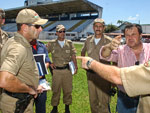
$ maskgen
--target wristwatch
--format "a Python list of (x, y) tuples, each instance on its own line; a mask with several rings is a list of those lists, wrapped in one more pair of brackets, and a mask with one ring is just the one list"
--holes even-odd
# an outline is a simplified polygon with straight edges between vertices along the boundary
[(91, 62), (94, 60), (92, 58), (88, 60), (86, 64), (87, 67), (90, 68)]

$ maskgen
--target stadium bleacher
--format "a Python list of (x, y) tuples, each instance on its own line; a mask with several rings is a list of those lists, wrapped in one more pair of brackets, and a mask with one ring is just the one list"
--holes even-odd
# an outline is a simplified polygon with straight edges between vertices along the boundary
[(42, 32), (39, 38), (42, 39), (52, 39), (57, 36), (56, 35), (55, 33), (56, 27), (59, 24), (63, 24), (66, 28), (66, 38), (68, 39), (75, 40), (75, 39), (79, 40), (81, 37), (86, 36), (87, 36), (89, 32), (93, 32), (92, 26), (91, 29), (87, 28), (88, 26), (92, 25), (93, 20), (98, 17), (101, 17), (102, 15), (102, 7), (95, 5), (97, 4), (92, 3), (87, 0), (62, 0), (55, 2), (39, 4), (30, 5), (26, 0), (26, 6), (17, 8), (5, 10), (6, 14), (6, 24), (2, 29), (9, 32), (13, 32), (17, 31), (16, 25), (14, 22), (15, 19), (17, 14), (21, 9), (26, 8), (30, 8), (36, 11), (41, 17), (46, 18), (49, 20), (48, 23), (43, 26), (43, 31), (45, 32)]
[[(44, 27), (44, 31), (50, 31), (54, 32), (55, 31), (54, 27), (55, 29), (58, 24), (62, 24), (66, 27), (66, 31), (67, 30), (80, 21), (81, 20), (66, 20), (64, 21), (54, 21), (56, 22), (50, 25), (45, 28)], [(51, 22), (51, 21), (50, 20), (50, 22)], [(48, 23), (49, 23), (49, 22), (48, 21)]]
[(94, 19), (88, 19), (83, 23), (81, 24), (72, 31), (75, 32), (80, 32), (84, 29), (87, 28), (85, 27), (92, 23)]
[(17, 31), (16, 23), (7, 23), (9, 24), (5, 24), (2, 28), (3, 30), (11, 32)]

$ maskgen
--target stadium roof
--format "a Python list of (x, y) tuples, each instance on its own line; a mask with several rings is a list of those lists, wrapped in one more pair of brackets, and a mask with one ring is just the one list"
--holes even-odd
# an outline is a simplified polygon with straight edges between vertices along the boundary
[(56, 14), (69, 13), (80, 13), (95, 12), (99, 12), (97, 11), (102, 10), (102, 7), (99, 6), (86, 0), (69, 0), (65, 1), (59, 1), (45, 4), (41, 4), (29, 6), (27, 6), (15, 8), (5, 10), (6, 14), (6, 18), (8, 19), (12, 19), (16, 18), (17, 15), (20, 10), (25, 8), (29, 8), (34, 10), (41, 16), (52, 15)]

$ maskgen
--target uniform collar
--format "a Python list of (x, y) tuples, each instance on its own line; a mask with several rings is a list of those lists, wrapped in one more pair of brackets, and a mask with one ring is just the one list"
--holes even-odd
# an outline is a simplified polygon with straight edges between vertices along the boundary
[[(94, 42), (94, 40), (95, 36), (93, 35), (90, 41), (90, 42)], [(105, 41), (106, 40), (103, 34), (102, 37), (101, 36), (100, 40), (104, 40)]]
[[(66, 43), (66, 39), (64, 39), (64, 43)], [(56, 40), (58, 43), (58, 38)]]
[[(68, 47), (69, 44), (67, 39), (64, 39), (64, 48), (67, 44)], [(57, 44), (59, 44), (58, 39), (56, 39)]]
[(8, 38), (8, 34), (4, 31), (1, 29), (0, 30), (0, 36), (3, 37), (1, 36), (6, 35)]

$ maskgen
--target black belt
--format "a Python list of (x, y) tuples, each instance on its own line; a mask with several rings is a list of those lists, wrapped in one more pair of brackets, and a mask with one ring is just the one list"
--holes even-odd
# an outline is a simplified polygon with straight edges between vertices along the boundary
[(27, 93), (14, 93), (4, 90), (4, 94), (5, 93), (10, 96), (18, 99), (22, 99), (21, 100), (26, 98), (29, 94)]
[(65, 69), (69, 69), (69, 64), (66, 65), (62, 67), (55, 66), (57, 67), (55, 69), (61, 70)]
[[(125, 93), (121, 91), (119, 91), (117, 92), (124, 96), (129, 97), (128, 95)], [(132, 98), (138, 100), (139, 100), (139, 96), (135, 96), (137, 97), (131, 97), (129, 98)]]

